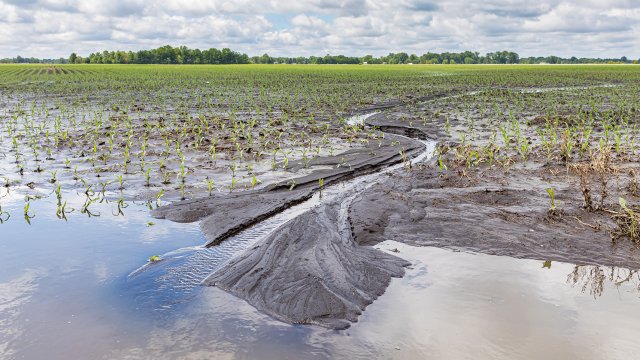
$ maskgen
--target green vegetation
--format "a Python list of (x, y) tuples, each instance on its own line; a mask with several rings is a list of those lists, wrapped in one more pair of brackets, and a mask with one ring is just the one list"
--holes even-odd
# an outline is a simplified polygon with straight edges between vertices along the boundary
[(150, 50), (141, 50), (136, 52), (130, 51), (106, 51), (93, 53), (84, 58), (80, 57), (73, 52), (68, 59), (68, 63), (75, 64), (87, 63), (92, 64), (249, 64), (249, 57), (245, 54), (238, 53), (227, 48), (220, 50), (213, 48), (206, 50), (194, 49), (190, 49), (184, 46), (174, 48), (169, 45)]
[(630, 59), (624, 56), (617, 58), (579, 58), (575, 57), (563, 58), (556, 56), (544, 56), (521, 58), (517, 53), (510, 51), (504, 51), (490, 52), (484, 55), (473, 51), (433, 53), (427, 52), (420, 55), (401, 52), (380, 56), (366, 55), (361, 57), (353, 56), (338, 55), (283, 57), (275, 57), (264, 54), (260, 56), (252, 56), (234, 51), (228, 48), (219, 49), (213, 48), (205, 50), (191, 49), (185, 46), (174, 47), (167, 45), (155, 49), (134, 51), (110, 51), (106, 50), (85, 55), (80, 55), (73, 53), (66, 59), (43, 59), (18, 57), (0, 59), (0, 63), (37, 63), (60, 64), (218, 64), (359, 64), (544, 64), (638, 64), (638, 60)]
[[(96, 217), (91, 205), (106, 197), (115, 198), (113, 215), (122, 215), (128, 199), (144, 197), (151, 208), (163, 195), (170, 200), (252, 189), (263, 183), (285, 181), (295, 189), (293, 168), (309, 168), (316, 157), (337, 155), (351, 148), (377, 143), (385, 135), (375, 128), (346, 124), (345, 119), (363, 109), (388, 105), (384, 118), (440, 135), (436, 165), (444, 175), (451, 169), (461, 177), (481, 167), (510, 169), (535, 160), (563, 167), (580, 181), (586, 209), (604, 212), (612, 207), (608, 202), (613, 175), (620, 172), (616, 164), (638, 161), (638, 99), (640, 95), (640, 68), (629, 66), (440, 66), (422, 65), (397, 67), (377, 66), (181, 66), (109, 65), (82, 66), (4, 65), (0, 67), (0, 172), (3, 178), (3, 190), (28, 194), (33, 189), (57, 195), (59, 218), (72, 211), (62, 198), (66, 191), (77, 191), (87, 198), (77, 212)], [(405, 151), (397, 148), (408, 170), (416, 171)], [(9, 219), (5, 209), (0, 217)]]
[(640, 243), (640, 216), (637, 211), (627, 206), (626, 200), (621, 197), (619, 199), (620, 211), (614, 215), (614, 218), (618, 227), (614, 232), (614, 239), (627, 237), (636, 243)]

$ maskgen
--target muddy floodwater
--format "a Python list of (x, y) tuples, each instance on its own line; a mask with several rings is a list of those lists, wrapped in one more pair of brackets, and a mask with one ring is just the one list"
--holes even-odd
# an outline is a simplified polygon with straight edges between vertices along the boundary
[[(517, 259), (425, 247), (417, 248), (387, 240), (375, 247), (410, 261), (405, 277), (393, 279), (389, 288), (344, 332), (312, 326), (290, 325), (272, 319), (236, 297), (217, 288), (197, 285), (206, 272), (176, 272), (189, 260), (192, 266), (204, 240), (196, 224), (182, 224), (150, 218), (147, 206), (131, 204), (118, 217), (115, 202), (96, 204), (91, 219), (85, 214), (72, 214), (66, 222), (55, 217), (55, 200), (41, 199), (30, 203), (35, 216), (28, 225), (21, 217), (22, 199), (11, 200), (11, 194), (2, 200), (15, 216), (2, 225), (0, 248), (0, 349), (1, 359), (181, 359), (224, 358), (297, 359), (360, 358), (375, 359), (406, 358), (455, 359), (468, 358), (522, 359), (541, 358), (628, 359), (640, 357), (637, 335), (640, 331), (637, 311), (640, 301), (638, 273), (625, 269)], [(165, 260), (139, 271), (151, 255), (161, 255)], [(217, 261), (223, 262), (235, 255), (232, 248), (217, 253)], [(80, 203), (83, 197), (65, 194)]]

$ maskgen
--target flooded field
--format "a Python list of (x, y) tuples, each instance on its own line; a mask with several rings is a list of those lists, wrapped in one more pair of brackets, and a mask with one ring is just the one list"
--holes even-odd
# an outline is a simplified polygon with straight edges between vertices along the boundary
[(76, 213), (65, 223), (54, 216), (55, 203), (43, 200), (36, 203), (37, 216), (27, 228), (21, 220), (3, 224), (0, 246), (0, 350), (5, 359), (57, 359), (80, 358), (107, 359), (175, 359), (228, 358), (232, 359), (429, 358), (456, 358), (539, 359), (558, 356), (586, 359), (628, 359), (639, 355), (636, 335), (640, 330), (640, 324), (634, 315), (640, 305), (640, 278), (637, 272), (615, 267), (587, 266), (468, 253), (432, 248), (418, 248), (390, 241), (379, 244), (377, 248), (408, 260), (411, 264), (403, 278), (393, 280), (383, 296), (374, 302), (348, 330), (336, 331), (302, 325), (289, 325), (272, 319), (241, 300), (215, 287), (194, 287), (187, 291), (181, 282), (189, 284), (188, 274), (169, 276), (163, 271), (151, 271), (129, 276), (152, 255), (165, 255), (181, 248), (200, 247), (205, 241), (196, 226), (149, 218), (147, 207), (132, 205), (126, 209), (124, 218), (112, 216), (114, 204), (102, 204), (95, 209), (103, 215), (92, 219)]
[(623, 67), (396, 67), (215, 67), (68, 67), (73, 71), (49, 73), (9, 65), (0, 71), (0, 359), (184, 359), (483, 358), (506, 359), (626, 359), (639, 357), (640, 253), (640, 203), (637, 95), (640, 71)]

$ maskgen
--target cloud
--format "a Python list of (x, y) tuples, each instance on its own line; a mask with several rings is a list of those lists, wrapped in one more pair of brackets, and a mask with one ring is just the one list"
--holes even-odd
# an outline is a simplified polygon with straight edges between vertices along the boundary
[(406, 51), (420, 54), (429, 51), (454, 51), (471, 50), (485, 52), (507, 49), (519, 52), (523, 56), (555, 54), (561, 56), (640, 57), (640, 3), (635, 0), (539, 0), (490, 0), (474, 2), (463, 0), (400, 0), (396, 2), (376, 0), (302, 0), (294, 2), (241, 0), (164, 0), (0, 0), (0, 57), (16, 56), (65, 57), (72, 52), (84, 54), (106, 49), (143, 49), (166, 44), (205, 48), (226, 47), (256, 55), (266, 52), (278, 56), (338, 54), (355, 55), (379, 55), (397, 51)]
[(631, 22), (620, 16), (610, 16), (597, 12), (579, 5), (562, 3), (549, 12), (534, 19), (525, 21), (523, 25), (523, 30), (533, 32), (553, 32), (584, 33), (618, 32), (630, 30), (631, 26)]
[(417, 11), (435, 11), (439, 9), (439, 5), (431, 1), (419, 0), (416, 1), (406, 1), (402, 4), (410, 10)]

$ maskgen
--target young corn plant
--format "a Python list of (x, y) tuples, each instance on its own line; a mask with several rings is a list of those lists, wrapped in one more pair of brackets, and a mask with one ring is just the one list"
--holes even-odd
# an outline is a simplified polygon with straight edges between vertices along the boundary
[(613, 218), (618, 228), (611, 231), (612, 241), (616, 241), (621, 238), (627, 237), (636, 244), (640, 244), (640, 218), (636, 210), (629, 206), (624, 198), (620, 197), (619, 200), (620, 210), (613, 215)]
[(146, 187), (150, 187), (151, 185), (150, 181), (151, 177), (150, 175), (151, 171), (151, 167), (148, 167), (145, 173), (145, 185)]
[(30, 225), (31, 225), (31, 218), (32, 220), (35, 216), (35, 214), (31, 212), (30, 211), (30, 200), (28, 197), (27, 199), (23, 209), (23, 213), (25, 221)]
[(215, 183), (214, 180), (208, 178), (204, 180), (207, 186), (209, 196), (212, 196), (213, 191), (215, 187)]
[(548, 219), (557, 217), (560, 215), (560, 211), (557, 207), (556, 205), (555, 194), (555, 189), (551, 187), (545, 189), (550, 199), (550, 206), (547, 212), (547, 217)]

